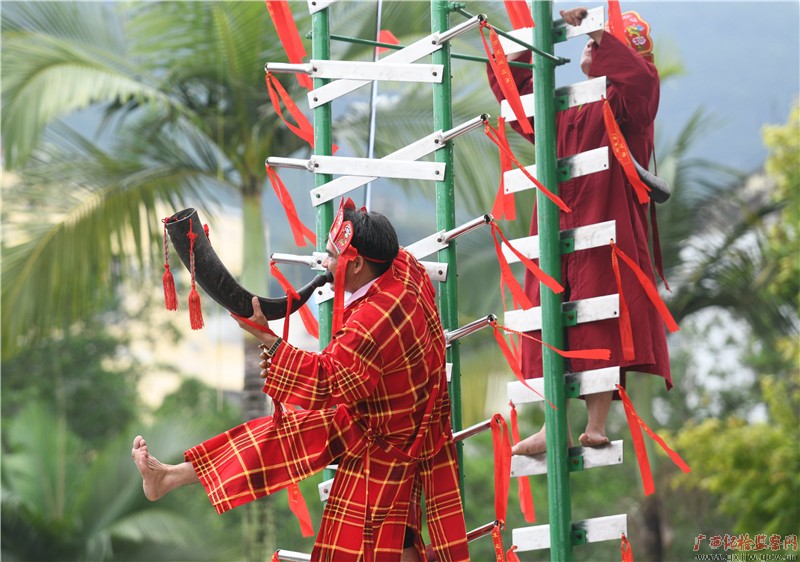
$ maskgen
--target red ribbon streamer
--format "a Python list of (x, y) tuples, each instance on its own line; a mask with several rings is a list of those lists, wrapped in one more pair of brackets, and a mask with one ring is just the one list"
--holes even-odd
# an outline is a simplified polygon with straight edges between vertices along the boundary
[(535, 26), (531, 11), (525, 0), (503, 0), (513, 29), (528, 28), (536, 27)]
[(621, 537), (621, 562), (634, 562), (633, 552), (630, 544), (624, 532)]
[[(505, 194), (504, 173), (512, 169), (512, 163), (507, 153), (501, 149), (499, 151), (500, 173), (500, 180), (497, 192), (491, 213), (496, 219), (501, 220), (503, 219), (511, 221), (516, 220), (516, 213), (515, 198), (513, 193)], [(502, 144), (508, 146), (505, 130), (505, 120), (499, 115), (495, 131)]]
[(518, 380), (527, 388), (546, 401), (549, 405), (555, 409), (558, 409), (540, 393), (537, 390), (530, 386), (521, 371), (518, 360), (512, 353), (502, 334), (497, 330), (498, 326), (495, 322), (491, 324), (495, 328), (494, 333), (495, 339), (512, 371)]
[(288, 506), (299, 522), (301, 533), (303, 537), (309, 537), (315, 534), (306, 502), (301, 492), (297, 483), (292, 483), (288, 488)]
[(667, 445), (662, 438), (652, 431), (636, 412), (630, 399), (622, 386), (616, 385), (619, 392), (624, 408), (640, 470), (645, 495), (651, 495), (655, 490), (652, 473), (646, 451), (642, 429), (664, 450), (671, 459), (685, 474), (692, 470), (680, 456)]
[[(283, 339), (287, 339), (288, 333), (288, 325), (292, 302), (300, 298), (298, 294), (291, 284), (279, 270), (275, 261), (270, 261), (270, 271), (287, 295), (287, 313), (284, 331), (285, 335)], [(298, 311), (299, 312), (305, 328), (308, 333), (315, 338), (319, 338), (319, 332), (318, 323), (311, 312), (306, 302)]]
[(491, 533), (495, 554), (495, 558), (496, 562), (505, 562), (501, 531), (504, 521), (496, 521)]
[(505, 521), (507, 508), (510, 479), (511, 447), (508, 432), (508, 428), (504, 418), (499, 414), (495, 414), (492, 419), (491, 424), (492, 439), (493, 443), (494, 465), (495, 503), (495, 515), (497, 521)]
[(532, 340), (542, 344), (561, 356), (567, 358), (598, 360), (610, 360), (610, 350), (603, 348), (576, 350), (565, 351), (559, 349), (528, 334), (511, 329), (493, 322), (492, 326), (503, 330)]
[(502, 151), (506, 152), (512, 161), (522, 172), (538, 189), (564, 212), (571, 212), (571, 209), (565, 204), (561, 198), (554, 194), (526, 170), (524, 166), (520, 163), (511, 150), (507, 142), (502, 142), (497, 131), (492, 128), (490, 124), (486, 120), (484, 128), (486, 134)]
[(635, 274), (640, 284), (645, 291), (651, 302), (659, 313), (670, 332), (675, 332), (679, 330), (678, 324), (674, 319), (658, 293), (657, 289), (647, 276), (632, 259), (619, 249), (613, 241), (611, 241), (612, 251), (628, 265)]
[[(525, 133), (533, 136), (534, 132), (529, 120), (524, 111), (519, 92), (510, 70), (507, 59), (497, 34), (493, 27), (484, 19), (480, 25), (480, 34), (491, 68), (504, 95), (516, 117), (522, 129)], [(491, 50), (483, 32), (485, 28), (489, 28)]]
[(608, 100), (604, 98), (602, 112), (606, 131), (613, 154), (621, 166), (628, 180), (634, 189), (640, 204), (646, 203), (650, 201), (649, 193), (650, 189), (640, 178), (635, 168), (625, 139), (614, 116)]
[[(389, 30), (382, 29), (379, 33), (377, 41), (380, 43), (384, 43), (389, 44), (398, 45), (399, 41), (395, 35)], [(388, 50), (390, 50), (386, 47), (377, 46), (377, 53), (379, 54)]]
[(277, 550), (272, 554), (271, 561), (272, 562), (280, 562), (279, 554), (279, 550)]
[(627, 44), (627, 39), (622, 18), (620, 5), (618, 0), (608, 0), (609, 32), (624, 44)]
[[(270, 72), (267, 72), (265, 80), (270, 99), (275, 110), (282, 121), (294, 134), (308, 143), (313, 149), (314, 145), (314, 133), (313, 126), (299, 109), (291, 97), (286, 91), (278, 79), (273, 76)], [(297, 125), (290, 123), (284, 116), (280, 106), (281, 100), (297, 124)]]
[(496, 234), (503, 240), (510, 250), (540, 282), (544, 284), (552, 291), (557, 294), (563, 293), (564, 289), (562, 285), (549, 275), (542, 270), (530, 259), (517, 250), (507, 239), (498, 225), (493, 221), (491, 225), (492, 234), (499, 260), (504, 261), (507, 268), (508, 266), (499, 243), (496, 238)]
[(520, 562), (520, 560), (515, 551), (519, 548), (515, 545), (512, 545), (506, 554), (507, 558), (507, 562)]
[[(290, 9), (288, 2), (285, 0), (276, 1), (270, 0), (265, 0), (266, 6), (278, 34), (279, 39), (287, 55), (289, 62), (297, 64), (301, 63), (306, 54), (301, 38)], [(310, 91), (313, 87), (313, 83), (310, 77), (304, 74), (296, 74), (296, 78), (301, 85)]]
[[(533, 524), (536, 520), (535, 512), (529, 477), (522, 476), (517, 478), (519, 499), (521, 512), (524, 516), (526, 522)], [(516, 408), (512, 400), (508, 403), (511, 409), (510, 420), (511, 418), (511, 429), (512, 443), (516, 444), (520, 442), (520, 435), (518, 427), (518, 416)]]
[(305, 238), (313, 245), (316, 245), (316, 234), (312, 231), (301, 222), (290, 194), (282, 180), (272, 167), (266, 164), (265, 168), (273, 188), (286, 214), (296, 244), (301, 247), (306, 245)]
[(619, 318), (619, 327), (623, 358), (627, 361), (631, 361), (635, 359), (635, 348), (633, 340), (632, 330), (629, 310), (624, 296), (618, 262), (617, 255), (612, 249), (611, 257), (612, 259), (612, 265), (618, 290), (620, 311)]

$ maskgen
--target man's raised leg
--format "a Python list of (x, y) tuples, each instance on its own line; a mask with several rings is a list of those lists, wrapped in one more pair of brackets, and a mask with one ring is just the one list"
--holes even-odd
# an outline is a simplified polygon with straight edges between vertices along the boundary
[(162, 463), (150, 454), (145, 439), (141, 436), (136, 436), (134, 440), (131, 455), (143, 479), (143, 487), (145, 495), (149, 500), (154, 501), (162, 497), (173, 489), (190, 484), (200, 483), (192, 465), (187, 462), (176, 465), (169, 465)]

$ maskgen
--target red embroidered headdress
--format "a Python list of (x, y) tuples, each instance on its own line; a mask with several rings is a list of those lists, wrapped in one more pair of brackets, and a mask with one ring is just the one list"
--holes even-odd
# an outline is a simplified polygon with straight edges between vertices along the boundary
[(342, 199), (336, 218), (330, 229), (328, 238), (338, 255), (338, 261), (334, 279), (334, 305), (332, 325), (332, 333), (338, 331), (341, 326), (344, 307), (344, 288), (346, 272), (349, 263), (358, 256), (358, 250), (351, 245), (353, 238), (353, 222), (344, 220), (344, 209), (356, 209), (355, 205), (351, 198)]

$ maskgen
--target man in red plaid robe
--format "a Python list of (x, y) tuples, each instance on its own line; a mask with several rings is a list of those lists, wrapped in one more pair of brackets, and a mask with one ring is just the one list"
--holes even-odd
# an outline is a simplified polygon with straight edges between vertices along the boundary
[(423, 267), (398, 245), (393, 227), (383, 215), (356, 209), (350, 202), (342, 207), (332, 230), (325, 265), (334, 275), (337, 294), (343, 289), (351, 293), (342, 317), (342, 325), (323, 352), (315, 353), (296, 349), (270, 332), (255, 298), (253, 318), (238, 323), (262, 342), (264, 389), (274, 400), (304, 408), (284, 411), (279, 420), (269, 417), (250, 421), (188, 450), (181, 465), (164, 465), (149, 454), (145, 440), (137, 435), (131, 452), (143, 477), (145, 496), (154, 501), (176, 487), (201, 482), (218, 514), (291, 485), (321, 470), (338, 458), (339, 465), (312, 554), (312, 560), (425, 560), (420, 531), (421, 517), (420, 496), (425, 493), (426, 517), (433, 550), (439, 560), (469, 560), (458, 478), (457, 461), (450, 423), (450, 403), (446, 386), (444, 337), (435, 302), (435, 290)]

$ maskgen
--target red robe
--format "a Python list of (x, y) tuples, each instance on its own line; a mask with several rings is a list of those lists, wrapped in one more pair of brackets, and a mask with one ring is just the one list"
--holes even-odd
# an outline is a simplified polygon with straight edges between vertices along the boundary
[[(435, 291), (423, 267), (402, 248), (392, 267), (375, 281), (364, 296), (345, 308), (343, 327), (321, 353), (309, 353), (283, 343), (273, 358), (264, 390), (277, 401), (305, 408), (301, 411), (288, 410), (278, 426), (270, 416), (246, 423), (187, 451), (186, 460), (192, 463), (213, 505), (219, 513), (276, 491), (316, 473), (338, 458), (339, 464), (312, 555), (314, 561), (400, 560), (406, 524), (419, 532), (421, 519), (420, 494), (424, 490), (428, 526), (432, 545), (440, 560), (469, 560), (458, 478), (457, 461), (450, 423), (450, 404), (446, 385), (444, 336), (435, 302)], [(424, 560), (423, 544), (417, 539), (417, 549)]]
[[(640, 204), (620, 165), (609, 149), (609, 170), (559, 183), (559, 196), (572, 209), (571, 213), (560, 212), (560, 229), (568, 229), (611, 220), (616, 221), (616, 243), (645, 273), (655, 286), (655, 280), (648, 244), (648, 206)], [(589, 75), (593, 77), (607, 76), (608, 81), (607, 98), (633, 157), (646, 168), (654, 148), (654, 125), (659, 99), (659, 79), (657, 69), (608, 32), (604, 32), (600, 45), (594, 44)], [(572, 359), (570, 368), (575, 372), (619, 365), (623, 372), (634, 371), (656, 374), (664, 378), (668, 389), (672, 386), (664, 323), (630, 269), (625, 264), (619, 263), (623, 293), (630, 312), (635, 354), (633, 361), (623, 358), (617, 318), (585, 323), (566, 329), (566, 339), (569, 349), (610, 348), (611, 361)], [(618, 293), (612, 265), (610, 245), (588, 250), (578, 251), (562, 256), (562, 280), (565, 287), (565, 300), (577, 300)], [(602, 101), (562, 110), (556, 114), (557, 157), (561, 158), (609, 145), (602, 113)], [(522, 347), (522, 368), (527, 378), (542, 377), (541, 345), (523, 338)], [(531, 69), (512, 66), (511, 70), (521, 95), (533, 91)], [(527, 271), (524, 289), (535, 307), (540, 303), (540, 283)], [(498, 100), (504, 99), (493, 75), (489, 72), (490, 85)], [(533, 214), (530, 232), (537, 235), (537, 216)], [(511, 125), (522, 135), (518, 122)]]

